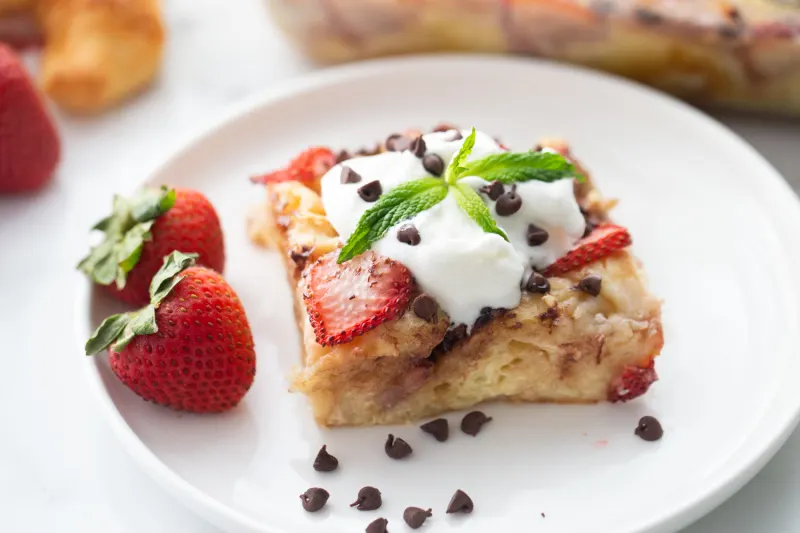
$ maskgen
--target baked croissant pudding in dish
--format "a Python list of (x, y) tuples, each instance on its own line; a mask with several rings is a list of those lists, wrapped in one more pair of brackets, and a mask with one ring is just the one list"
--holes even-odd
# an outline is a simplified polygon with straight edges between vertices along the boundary
[(659, 300), (648, 291), (642, 267), (630, 251), (631, 237), (627, 229), (613, 223), (607, 214), (614, 202), (603, 198), (585, 171), (561, 141), (544, 141), (531, 150), (513, 152), (485, 133), (443, 126), (430, 133), (411, 132), (391, 135), (375, 149), (354, 155), (319, 147), (306, 150), (284, 168), (253, 179), (267, 186), (267, 203), (251, 221), (250, 233), (255, 243), (275, 245), (284, 259), (288, 281), (295, 288), (294, 309), (303, 347), (302, 366), (293, 377), (293, 388), (308, 396), (317, 423), (327, 426), (391, 424), (407, 422), (491, 400), (574, 403), (627, 401), (645, 393), (657, 377), (653, 364), (663, 345)]

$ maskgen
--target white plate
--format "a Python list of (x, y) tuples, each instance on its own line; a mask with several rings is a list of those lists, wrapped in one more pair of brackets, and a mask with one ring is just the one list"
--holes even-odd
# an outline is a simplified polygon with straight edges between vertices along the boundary
[[(91, 382), (123, 443), (150, 474), (199, 513), (228, 531), (299, 533), (349, 533), (361, 531), (377, 516), (388, 517), (392, 533), (407, 530), (400, 517), (405, 506), (433, 507), (434, 515), (424, 528), (431, 532), (527, 531), (612, 533), (675, 531), (719, 504), (756, 473), (781, 445), (797, 421), (800, 400), (798, 346), (798, 286), (789, 268), (800, 263), (798, 201), (776, 172), (747, 144), (706, 116), (669, 98), (623, 80), (569, 67), (524, 60), (445, 56), (372, 62), (314, 74), (267, 93), (193, 141), (152, 176), (150, 181), (197, 188), (207, 194), (219, 211), (226, 232), (228, 259), (226, 276), (245, 304), (256, 340), (259, 367), (255, 385), (238, 410), (223, 416), (186, 416), (143, 402), (114, 379), (104, 355), (88, 360)], [(246, 209), (262, 200), (262, 190), (248, 183), (247, 176), (284, 164), (289, 157), (312, 143), (355, 148), (407, 127), (426, 128), (443, 119), (498, 134), (512, 147), (527, 148), (543, 135), (563, 135), (594, 174), (603, 191), (622, 200), (614, 216), (634, 234), (635, 250), (648, 268), (653, 290), (664, 298), (665, 349), (656, 364), (661, 379), (644, 398), (625, 405), (569, 406), (541, 405), (486, 405), (494, 420), (477, 439), (458, 432), (459, 413), (448, 416), (456, 426), (449, 442), (439, 445), (413, 425), (390, 430), (414, 445), (413, 458), (398, 464), (382, 452), (387, 428), (321, 430), (314, 424), (303, 396), (287, 393), (287, 375), (299, 359), (288, 288), (276, 257), (249, 244), (245, 232)], [(86, 285), (82, 286), (77, 311), (80, 341), (116, 306)], [(662, 441), (648, 444), (632, 435), (637, 419), (646, 413), (659, 417), (666, 431)], [(301, 509), (298, 494), (312, 486), (325, 486), (332, 495), (326, 511), (311, 515)], [(364, 484), (378, 486), (385, 496), (380, 511), (360, 512), (348, 507)], [(446, 516), (444, 511), (451, 494), (460, 487), (473, 497), (476, 507), (471, 516)], [(333, 474), (315, 473), (310, 463), (323, 442), (343, 465)]]

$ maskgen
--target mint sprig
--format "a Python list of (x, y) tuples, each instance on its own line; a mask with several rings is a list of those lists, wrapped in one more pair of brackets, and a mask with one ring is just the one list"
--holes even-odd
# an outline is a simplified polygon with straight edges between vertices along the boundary
[(477, 160), (464, 163), (459, 177), (468, 176), (478, 176), (488, 181), (499, 181), (505, 184), (521, 183), (533, 180), (550, 182), (573, 177), (580, 182), (585, 182), (585, 177), (580, 174), (572, 164), (559, 154), (546, 152), (508, 152), (486, 156)]
[(369, 249), (370, 245), (381, 238), (396, 224), (432, 207), (442, 201), (447, 195), (448, 187), (443, 180), (435, 178), (424, 178), (404, 183), (379, 198), (377, 202), (362, 215), (356, 227), (338, 256), (337, 263), (341, 263), (347, 261)]
[(546, 152), (506, 152), (471, 161), (466, 161), (474, 149), (477, 131), (473, 128), (449, 164), (442, 179), (428, 177), (404, 183), (379, 198), (377, 202), (362, 215), (355, 229), (341, 250), (337, 262), (342, 263), (368, 250), (371, 244), (384, 236), (390, 228), (438, 204), (451, 192), (460, 208), (486, 232), (496, 234), (508, 241), (508, 237), (492, 217), (490, 211), (481, 196), (471, 187), (458, 181), (467, 176), (476, 176), (488, 181), (499, 181), (505, 184), (521, 183), (533, 180), (548, 182), (575, 177), (580, 183), (586, 180), (569, 161), (559, 154)]

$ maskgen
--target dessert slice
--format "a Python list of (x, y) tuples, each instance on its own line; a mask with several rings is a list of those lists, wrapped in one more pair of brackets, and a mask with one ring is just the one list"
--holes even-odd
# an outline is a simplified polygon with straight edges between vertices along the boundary
[(267, 184), (268, 202), (251, 223), (251, 235), (257, 243), (276, 245), (284, 259), (289, 283), (295, 288), (295, 314), (303, 345), (302, 367), (293, 378), (293, 388), (308, 396), (317, 422), (327, 426), (387, 424), (411, 421), (490, 400), (579, 403), (629, 400), (643, 394), (656, 379), (653, 361), (663, 345), (659, 300), (648, 292), (640, 265), (629, 251), (629, 231), (610, 222), (607, 212), (614, 202), (604, 200), (562, 142), (550, 141), (528, 152), (512, 153), (485, 134), (444, 128), (423, 136), (415, 132), (390, 136), (373, 155), (353, 157), (318, 148), (303, 153), (287, 168), (256, 179)]

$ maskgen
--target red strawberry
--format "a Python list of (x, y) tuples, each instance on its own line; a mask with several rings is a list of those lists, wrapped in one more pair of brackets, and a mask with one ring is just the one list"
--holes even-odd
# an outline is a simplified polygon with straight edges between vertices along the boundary
[(586, 237), (577, 243), (573, 249), (550, 266), (544, 271), (544, 275), (549, 276), (563, 274), (605, 257), (615, 251), (629, 246), (632, 241), (627, 229), (613, 224), (604, 224), (597, 227)]
[(56, 129), (42, 101), (16, 55), (6, 46), (0, 43), (0, 193), (16, 193), (33, 191), (43, 187), (51, 179), (60, 158), (60, 140)]
[(313, 147), (304, 151), (289, 163), (288, 167), (274, 171), (264, 175), (256, 176), (251, 178), (252, 182), (261, 184), (276, 183), (288, 181), (298, 181), (313, 188), (317, 187), (316, 182), (331, 168), (336, 164), (336, 155), (327, 147)]
[(609, 401), (614, 402), (625, 402), (643, 395), (658, 378), (657, 374), (654, 369), (654, 362), (652, 359), (647, 367), (642, 367), (631, 365), (626, 366), (621, 374), (612, 382), (609, 394)]
[(86, 344), (87, 356), (108, 348), (112, 370), (123, 383), (144, 399), (176, 409), (201, 413), (225, 411), (235, 406), (250, 388), (256, 371), (254, 346), (250, 327), (241, 303), (236, 294), (218, 272), (204, 267), (193, 266), (197, 255), (174, 252), (165, 259), (162, 267), (152, 280), (150, 304), (137, 311), (111, 316), (105, 320)]
[(135, 306), (146, 305), (149, 301), (148, 288), (154, 275), (161, 267), (164, 257), (174, 251), (199, 254), (198, 263), (220, 272), (224, 269), (225, 258), (223, 234), (216, 211), (204, 195), (191, 189), (145, 188), (132, 198), (115, 197), (113, 214), (101, 221), (93, 228), (104, 231), (106, 240), (92, 249), (90, 253), (77, 267), (84, 272), (96, 283), (105, 287), (110, 294), (123, 301)]
[(412, 282), (411, 274), (406, 267), (399, 263), (370, 251), (364, 253), (342, 264), (337, 264), (338, 250), (322, 257), (304, 273), (304, 297), (308, 314), (318, 342), (322, 346), (346, 343), (386, 321), (394, 319), (404, 311), (408, 304)]

